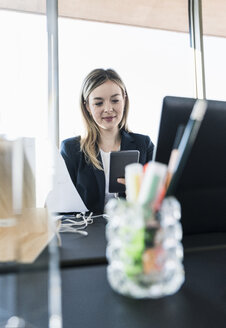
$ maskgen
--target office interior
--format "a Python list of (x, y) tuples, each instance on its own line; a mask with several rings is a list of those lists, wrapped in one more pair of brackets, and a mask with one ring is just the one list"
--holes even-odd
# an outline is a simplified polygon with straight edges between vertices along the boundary
[[(223, 0), (212, 1), (208, 0), (133, 1), (48, 0), (12, 1), (0, 0), (0, 37), (2, 44), (1, 76), (0, 117), (0, 135), (10, 142), (1, 149), (10, 149), (17, 135), (25, 138), (24, 145), (33, 152), (34, 140), (47, 138), (58, 148), (63, 139), (82, 133), (82, 122), (78, 109), (78, 99), (82, 80), (89, 71), (97, 67), (115, 68), (125, 80), (130, 98), (129, 128), (149, 136), (157, 147), (163, 99), (167, 96), (201, 99), (219, 102), (225, 102), (226, 68), (225, 64), (226, 46), (225, 40), (226, 32), (225, 17), (226, 5)], [(51, 151), (48, 144), (45, 154), (40, 154), (36, 164), (40, 168), (35, 173), (26, 161), (22, 165), (21, 158), (17, 156), (17, 162), (23, 173), (24, 183), (19, 192), (23, 199), (21, 213), (7, 212), (4, 201), (10, 199), (13, 204), (13, 193), (9, 186), (9, 167), (2, 165), (0, 173), (1, 183), (1, 209), (0, 216), (2, 235), (1, 246), (0, 281), (0, 327), (48, 327), (52, 328), (71, 327), (151, 327), (155, 328), (176, 327), (225, 327), (226, 311), (226, 271), (225, 174), (222, 170), (222, 182), (210, 189), (207, 182), (201, 193), (194, 187), (188, 192), (177, 194), (183, 208), (181, 217), (184, 276), (184, 282), (174, 294), (161, 297), (137, 298), (120, 294), (113, 290), (107, 276), (109, 261), (106, 255), (107, 242), (106, 235), (107, 220), (103, 216), (86, 222), (87, 236), (77, 233), (59, 233), (60, 220), (53, 224), (45, 205), (46, 190), (51, 187), (50, 171), (51, 161)], [(5, 234), (4, 219), (10, 216), (11, 220)], [(225, 140), (215, 140), (213, 135), (213, 142), (223, 145)], [(222, 163), (226, 157), (222, 152)]]

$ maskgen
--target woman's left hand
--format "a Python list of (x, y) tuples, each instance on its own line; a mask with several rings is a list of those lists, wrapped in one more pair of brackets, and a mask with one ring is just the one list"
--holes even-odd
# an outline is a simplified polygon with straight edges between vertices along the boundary
[(117, 182), (125, 185), (125, 179), (123, 178), (117, 178)]

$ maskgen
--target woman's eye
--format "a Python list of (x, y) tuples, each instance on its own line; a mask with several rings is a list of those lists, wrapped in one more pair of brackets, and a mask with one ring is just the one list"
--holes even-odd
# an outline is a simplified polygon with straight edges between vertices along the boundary
[(101, 102), (97, 102), (99, 103), (95, 103), (95, 106), (99, 106), (98, 107), (102, 105), (104, 103)]
[(116, 99), (111, 101), (114, 103), (120, 102), (118, 101), (120, 100)]

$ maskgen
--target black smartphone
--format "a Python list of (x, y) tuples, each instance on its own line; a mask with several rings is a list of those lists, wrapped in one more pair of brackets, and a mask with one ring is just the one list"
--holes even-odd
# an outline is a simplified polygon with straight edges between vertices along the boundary
[(140, 153), (138, 150), (127, 150), (123, 151), (119, 151), (111, 152), (110, 155), (109, 179), (109, 192), (112, 193), (121, 193), (125, 192), (125, 185), (121, 184), (117, 182), (117, 178), (125, 178), (125, 169), (126, 165), (133, 163), (137, 163), (139, 161), (139, 157)]

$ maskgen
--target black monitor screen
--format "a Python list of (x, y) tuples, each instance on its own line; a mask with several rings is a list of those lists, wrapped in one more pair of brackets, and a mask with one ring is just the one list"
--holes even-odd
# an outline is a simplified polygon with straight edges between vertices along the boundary
[[(208, 105), (207, 110), (196, 139), (181, 177), (178, 187), (184, 189), (226, 187), (226, 102), (208, 100)], [(162, 163), (168, 164), (170, 155), (174, 142), (178, 126), (182, 124), (186, 125), (196, 100), (191, 98), (174, 97), (166, 96), (163, 101), (157, 146), (155, 156), (155, 160)]]

